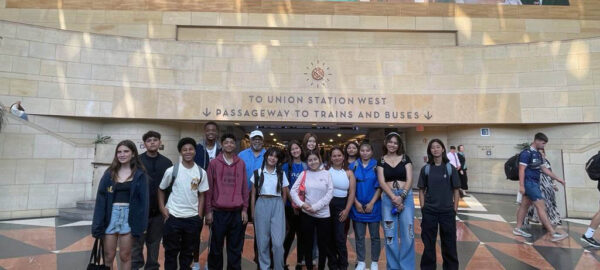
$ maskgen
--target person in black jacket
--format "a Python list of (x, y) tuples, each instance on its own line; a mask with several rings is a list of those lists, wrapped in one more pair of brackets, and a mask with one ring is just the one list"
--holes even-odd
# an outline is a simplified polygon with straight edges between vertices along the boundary
[[(160, 244), (163, 228), (164, 220), (159, 209), (157, 196), (159, 185), (166, 170), (173, 165), (169, 159), (158, 152), (161, 142), (161, 134), (155, 131), (149, 131), (142, 136), (146, 152), (140, 155), (140, 159), (148, 174), (149, 190), (149, 209), (148, 226), (146, 232), (134, 242), (132, 253), (132, 269), (139, 269), (143, 267), (147, 270), (158, 270), (160, 267), (158, 260)], [(143, 253), (144, 243), (146, 244), (147, 253), (147, 257), (145, 262)]]
[(134, 239), (142, 236), (148, 225), (149, 205), (148, 179), (138, 155), (136, 146), (131, 140), (125, 140), (117, 144), (113, 161), (100, 180), (97, 193), (92, 224), (92, 235), (96, 238), (104, 237), (104, 245), (105, 265), (112, 268), (113, 261), (116, 255), (117, 243), (119, 244), (119, 257), (121, 261), (122, 269), (127, 270), (131, 269), (131, 251)]
[(458, 170), (461, 184), (460, 195), (462, 197), (468, 197), (466, 190), (468, 190), (468, 182), (467, 169), (466, 158), (464, 152), (464, 145), (460, 145), (456, 148), (458, 148), (458, 155), (459, 161), (461, 165), (460, 169)]

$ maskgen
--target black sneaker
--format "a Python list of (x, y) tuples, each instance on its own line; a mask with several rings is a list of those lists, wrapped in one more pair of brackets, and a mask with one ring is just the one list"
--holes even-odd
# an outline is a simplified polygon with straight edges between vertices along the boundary
[(589, 238), (584, 235), (582, 235), (580, 239), (583, 243), (585, 243), (590, 246), (596, 248), (600, 248), (600, 243), (593, 238), (594, 237)]

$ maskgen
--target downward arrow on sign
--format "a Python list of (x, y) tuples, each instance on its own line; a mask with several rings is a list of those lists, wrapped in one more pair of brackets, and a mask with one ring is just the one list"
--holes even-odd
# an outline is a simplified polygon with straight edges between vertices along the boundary
[(205, 112), (204, 110), (203, 115), (206, 117), (208, 117), (211, 113), (208, 108), (205, 108)]

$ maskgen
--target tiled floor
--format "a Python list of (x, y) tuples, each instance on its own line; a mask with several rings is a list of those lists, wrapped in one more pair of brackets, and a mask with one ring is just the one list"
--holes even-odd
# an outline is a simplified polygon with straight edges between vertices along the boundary
[[(587, 227), (588, 220), (567, 219), (560, 229), (568, 233), (570, 237), (559, 243), (550, 242), (545, 237), (541, 226), (535, 225), (530, 228), (534, 235), (533, 239), (526, 239), (512, 235), (515, 217), (514, 196), (477, 194), (462, 201), (457, 219), (459, 260), (461, 269), (600, 269), (600, 250), (584, 249), (578, 239)], [(0, 222), (0, 269), (84, 269), (87, 263), (93, 239), (90, 235), (90, 222), (84, 220), (76, 222), (57, 218), (4, 221)], [(252, 262), (252, 227), (249, 225), (244, 250), (243, 269), (257, 269)], [(423, 245), (420, 239), (420, 211), (417, 210), (415, 223), (417, 262), (419, 262), (423, 249)], [(354, 265), (356, 261), (354, 249), (354, 235), (350, 232), (348, 244), (350, 265)], [(204, 263), (207, 253), (207, 243), (203, 242), (201, 246), (202, 251), (201, 262)], [(382, 248), (379, 268), (385, 270), (385, 252)], [(294, 265), (295, 251), (293, 251), (287, 263)], [(208, 230), (203, 230), (203, 240), (208, 238)], [(438, 249), (438, 257), (441, 264), (441, 256)], [(600, 232), (595, 236), (600, 239)], [(161, 262), (163, 253), (161, 249)]]

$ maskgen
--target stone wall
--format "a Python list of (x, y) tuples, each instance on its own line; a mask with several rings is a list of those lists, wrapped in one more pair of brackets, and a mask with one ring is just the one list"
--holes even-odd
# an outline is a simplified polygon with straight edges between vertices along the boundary
[(29, 123), (11, 115), (7, 115), (7, 124), (0, 134), (0, 219), (8, 219), (57, 215), (59, 208), (74, 207), (77, 200), (92, 199), (92, 182), (94, 150), (93, 144), (78, 144), (68, 139), (49, 131), (44, 128), (33, 123)]

